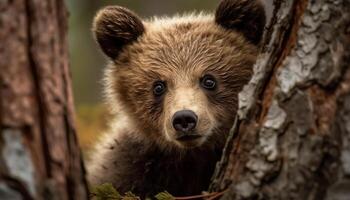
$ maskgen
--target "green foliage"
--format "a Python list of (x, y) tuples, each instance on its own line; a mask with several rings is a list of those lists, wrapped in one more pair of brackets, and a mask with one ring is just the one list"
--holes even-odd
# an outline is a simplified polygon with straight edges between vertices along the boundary
[[(112, 184), (108, 183), (104, 183), (104, 184), (94, 187), (91, 191), (91, 199), (96, 200), (140, 200), (142, 199), (131, 192), (128, 192), (123, 196), (114, 188)], [(154, 197), (157, 200), (175, 200), (175, 199), (171, 194), (166, 191), (158, 194)], [(151, 198), (147, 198), (146, 200), (151, 200)]]
[(99, 185), (92, 189), (92, 196), (93, 196), (95, 200), (122, 200), (123, 198), (110, 183), (104, 183), (106, 184)]
[(162, 192), (156, 195), (155, 198), (158, 200), (175, 200), (175, 199), (171, 194), (166, 191), (164, 192)]

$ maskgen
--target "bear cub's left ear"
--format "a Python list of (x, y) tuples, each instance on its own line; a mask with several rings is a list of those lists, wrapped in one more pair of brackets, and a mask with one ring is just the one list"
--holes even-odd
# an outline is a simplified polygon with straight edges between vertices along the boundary
[(215, 15), (215, 19), (216, 23), (227, 29), (234, 30), (241, 32), (249, 41), (256, 45), (260, 43), (263, 34), (264, 28), (266, 21), (265, 11), (263, 3), (259, 0), (222, 0), (217, 9)]
[(93, 22), (93, 26), (92, 30), (95, 37), (102, 50), (106, 55), (112, 59), (112, 60), (116, 58), (124, 46), (131, 43), (136, 40), (139, 36), (143, 34), (145, 30), (144, 26), (140, 18), (135, 14), (131, 11), (125, 8), (117, 6), (107, 6), (99, 11), (96, 15)]

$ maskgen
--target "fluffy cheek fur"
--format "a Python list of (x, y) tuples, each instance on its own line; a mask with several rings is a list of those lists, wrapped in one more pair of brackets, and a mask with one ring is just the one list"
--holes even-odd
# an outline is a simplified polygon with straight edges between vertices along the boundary
[(133, 119), (137, 129), (141, 130), (143, 134), (138, 137), (145, 137), (155, 139), (153, 141), (160, 140), (162, 130), (163, 118), (163, 103), (162, 99), (156, 99), (153, 94), (152, 90), (153, 82), (158, 79), (142, 72), (131, 69), (123, 69), (117, 70), (115, 74), (117, 78), (116, 77), (115, 91), (118, 95), (118, 99), (115, 101), (120, 101), (128, 115)]

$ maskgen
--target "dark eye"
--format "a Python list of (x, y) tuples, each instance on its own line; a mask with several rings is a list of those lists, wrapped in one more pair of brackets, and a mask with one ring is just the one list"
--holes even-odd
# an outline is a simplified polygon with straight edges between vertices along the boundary
[(166, 88), (165, 82), (161, 81), (157, 81), (156, 83), (155, 81), (153, 88), (153, 92), (155, 96), (160, 96), (165, 92)]
[(214, 90), (216, 87), (216, 82), (215, 78), (211, 75), (206, 75), (200, 80), (201, 82), (201, 86), (206, 89), (209, 90)]

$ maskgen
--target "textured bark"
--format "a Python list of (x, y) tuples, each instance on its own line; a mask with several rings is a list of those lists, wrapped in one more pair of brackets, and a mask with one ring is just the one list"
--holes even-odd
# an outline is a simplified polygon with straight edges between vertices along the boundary
[(87, 192), (81, 156), (76, 137), (73, 116), (74, 112), (68, 59), (67, 32), (67, 20), (68, 14), (63, 0), (0, 0), (0, 7), (0, 152), (0, 199), (87, 199)]
[(255, 66), (255, 73), (252, 79), (240, 94), (240, 106), (236, 121), (230, 133), (229, 139), (224, 151), (224, 155), (217, 167), (210, 190), (215, 191), (227, 190), (222, 199), (330, 199), (337, 200), (350, 198), (350, 58), (350, 0), (296, 0), (280, 1), (276, 0), (274, 16), (265, 34), (265, 43), (261, 54)]

